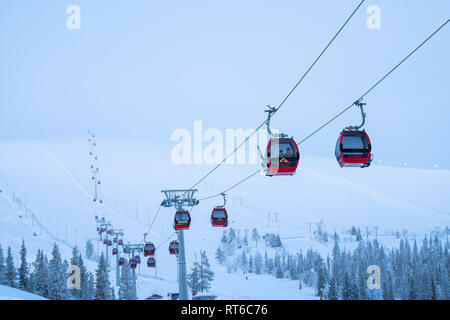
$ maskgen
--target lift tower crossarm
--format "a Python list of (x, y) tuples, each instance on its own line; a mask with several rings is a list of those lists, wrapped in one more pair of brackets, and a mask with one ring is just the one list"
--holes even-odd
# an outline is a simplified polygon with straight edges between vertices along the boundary
[(162, 201), (161, 206), (168, 207), (174, 207), (179, 210), (184, 206), (195, 206), (200, 202), (194, 198), (194, 194), (199, 190), (195, 189), (176, 189), (174, 190), (160, 190), (165, 195), (166, 199)]

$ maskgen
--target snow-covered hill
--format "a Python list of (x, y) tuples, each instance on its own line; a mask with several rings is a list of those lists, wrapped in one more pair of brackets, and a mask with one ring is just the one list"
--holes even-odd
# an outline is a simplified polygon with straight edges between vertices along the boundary
[(46, 298), (17, 289), (5, 286), (0, 285), (0, 300), (47, 300)]
[[(0, 198), (1, 211), (0, 242), (3, 246), (13, 244), (17, 253), (22, 237), (34, 249), (47, 247), (49, 253), (51, 243), (57, 238), (82, 247), (87, 239), (96, 239), (94, 214), (110, 219), (115, 228), (124, 228), (126, 242), (140, 242), (162, 199), (161, 188), (188, 188), (212, 167), (204, 165), (173, 165), (170, 159), (170, 149), (141, 141), (97, 141), (104, 207), (94, 208), (91, 195), (90, 165), (87, 141), (80, 139), (67, 139), (50, 141), (25, 141), (0, 143), (0, 169), (9, 186), (36, 214), (41, 222), (54, 236), (45, 233), (32, 237), (37, 228), (19, 218), (17, 212), (6, 199)], [(302, 156), (297, 174), (292, 177), (273, 177), (257, 176), (229, 192), (227, 206), (231, 221), (230, 226), (243, 232), (257, 227), (260, 233), (279, 232), (286, 250), (292, 252), (313, 247), (326, 254), (332, 246), (310, 239), (309, 226), (322, 221), (329, 232), (347, 230), (354, 225), (361, 228), (370, 227), (370, 237), (374, 237), (374, 227), (379, 227), (378, 234), (388, 244), (396, 243), (393, 232), (407, 230), (418, 235), (430, 232), (437, 227), (443, 229), (450, 224), (450, 171), (385, 167), (376, 164), (366, 169), (350, 168), (340, 169), (334, 159)], [(214, 252), (219, 244), (222, 230), (210, 227), (209, 217), (212, 207), (222, 203), (221, 197), (203, 201), (192, 210), (192, 228), (185, 233), (187, 248), (187, 262), (189, 267), (200, 250), (206, 250), (217, 276), (212, 290), (221, 297), (236, 298), (313, 298), (313, 292), (299, 291), (297, 283), (287, 280), (278, 280), (264, 276), (251, 276), (245, 286), (236, 286), (243, 278), (243, 274), (229, 274), (214, 261)], [(140, 297), (144, 298), (155, 292), (162, 294), (177, 291), (176, 274), (176, 259), (168, 254), (167, 242), (157, 250), (158, 280), (154, 271), (141, 266), (138, 288)], [(258, 168), (248, 165), (224, 165), (198, 187), (198, 199), (223, 191)], [(149, 238), (158, 246), (172, 234), (173, 209), (162, 208), (155, 222)], [(68, 246), (64, 253), (70, 255)], [(97, 244), (99, 251), (104, 247)]]

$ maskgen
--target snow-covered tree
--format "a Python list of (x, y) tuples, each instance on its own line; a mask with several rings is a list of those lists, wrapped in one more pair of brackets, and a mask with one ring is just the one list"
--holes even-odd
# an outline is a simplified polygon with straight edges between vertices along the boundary
[(211, 269), (208, 259), (206, 255), (206, 251), (201, 251), (200, 254), (199, 277), (199, 288), (201, 292), (204, 292), (208, 290), (211, 286), (211, 282), (213, 281), (214, 277), (214, 273)]
[(111, 299), (110, 285), (109, 274), (109, 269), (106, 263), (105, 257), (104, 256), (102, 251), (98, 264), (98, 268), (96, 271), (96, 278), (95, 295), (95, 299), (98, 300), (107, 300)]
[(32, 293), (36, 293), (36, 286), (35, 288), (36, 281), (34, 277), (34, 274), (32, 273), (30, 273), (28, 280), (28, 291)]
[(247, 254), (246, 256), (245, 250), (242, 250), (241, 258), (240, 261), (240, 265), (243, 272), (246, 273), (248, 272), (248, 263)]
[(116, 300), (115, 291), (114, 285), (111, 285), (111, 289), (110, 287), (111, 293), (111, 300)]
[[(71, 262), (70, 260), (71, 265), (80, 267), (80, 259), (77, 247), (74, 247), (72, 251), (72, 255)], [(72, 296), (78, 299), (82, 298), (81, 297), (81, 288), (79, 289), (72, 289), (71, 292)]]
[(283, 278), (283, 273), (280, 258), (280, 256), (278, 252), (276, 252), (274, 262), (274, 274), (277, 279)]
[(48, 298), (54, 300), (63, 300), (68, 298), (67, 286), (66, 279), (66, 272), (67, 268), (63, 263), (60, 252), (58, 247), (55, 242), (52, 252), (52, 258), (49, 262), (48, 267)]
[(88, 271), (84, 263), (82, 256), (78, 251), (78, 247), (74, 247), (72, 253), (72, 257), (70, 263), (71, 265), (78, 266), (80, 270), (80, 289), (71, 289), (71, 293), (74, 298), (84, 300), (92, 300), (92, 293), (89, 289), (89, 276)]
[(388, 276), (384, 280), (382, 283), (382, 291), (383, 289), (382, 296), (383, 300), (394, 300), (394, 297), (392, 283), (392, 278), (390, 273), (388, 273)]
[(29, 271), (28, 264), (26, 260), (26, 249), (24, 240), (23, 239), (20, 254), (20, 265), (18, 271), (18, 277), (19, 275), (18, 284), (19, 288), (23, 290), (28, 290), (29, 288), (29, 282), (28, 284), (29, 276)]
[(258, 250), (255, 254), (254, 263), (254, 273), (257, 274), (262, 274), (263, 265), (262, 264), (262, 257)]
[(68, 261), (65, 258), (63, 262), (62, 261), (61, 272), (60, 270), (61, 274), (62, 282), (64, 283), (62, 287), (62, 300), (66, 300), (70, 298), (70, 291), (67, 285), (67, 282), (69, 275), (67, 272), (69, 265)]
[(220, 246), (219, 246), (217, 250), (216, 251), (215, 255), (216, 259), (219, 263), (219, 264), (223, 265), (225, 263), (226, 259), (225, 255), (223, 251)]
[(227, 236), (228, 243), (232, 243), (236, 238), (236, 233), (234, 229), (230, 227), (230, 229), (228, 233), (228, 238)]
[(42, 250), (38, 250), (37, 254), (36, 259), (33, 263), (33, 270), (32, 275), (34, 292), (39, 295), (44, 297), (48, 297), (48, 263), (46, 258), (44, 255)]
[(256, 228), (255, 227), (252, 231), (252, 240), (255, 241), (255, 246), (257, 249), (259, 239), (261, 238)]
[(17, 273), (14, 264), (12, 252), (10, 247), (9, 246), (7, 251), (6, 266), (6, 275), (7, 285), (11, 287), (16, 288), (17, 286)]
[(199, 264), (198, 262), (194, 262), (192, 269), (191, 267), (191, 272), (187, 277), (188, 282), (188, 287), (189, 287), (191, 291), (193, 296), (195, 296), (199, 291)]
[(93, 292), (90, 290), (89, 285), (89, 276), (90, 274), (87, 269), (82, 258), (81, 254), (80, 253), (79, 258), (80, 275), (81, 287), (81, 295), (80, 299), (85, 300), (89, 300), (93, 299)]
[(358, 293), (358, 289), (355, 284), (355, 283), (349, 276), (347, 272), (344, 275), (344, 281), (342, 295), (344, 300), (356, 300), (359, 298)]
[(205, 292), (210, 289), (212, 280), (214, 279), (214, 274), (212, 271), (205, 251), (200, 251), (200, 262), (194, 262), (191, 272), (188, 276), (188, 285), (192, 292), (192, 295), (196, 295), (199, 292)]
[(326, 268), (323, 259), (319, 256), (317, 256), (317, 258), (315, 266), (315, 271), (317, 274), (317, 292), (318, 296), (323, 297), (324, 295), (327, 282)]
[(94, 248), (92, 243), (90, 239), (88, 239), (86, 243), (85, 250), (86, 248), (86, 250), (85, 254), (87, 259), (92, 260), (94, 257)]
[(0, 285), (7, 285), (7, 281), (6, 270), (5, 261), (2, 247), (0, 246)]
[(337, 285), (337, 281), (335, 277), (333, 276), (331, 279), (329, 284), (328, 297), (329, 300), (339, 300), (339, 294)]
[(254, 266), (253, 257), (251, 254), (249, 257), (248, 267), (248, 271), (249, 273), (253, 273), (254, 271)]
[(88, 282), (87, 299), (92, 300), (95, 298), (95, 283), (94, 276), (93, 274), (89, 272), (88, 275)]
[(118, 296), (119, 300), (132, 300), (133, 296), (133, 286), (131, 276), (130, 268), (127, 261), (125, 264), (121, 267), (120, 288), (119, 286)]
[(362, 241), (362, 239), (361, 230), (358, 228), (356, 236), (356, 241)]
[(225, 230), (224, 230), (222, 235), (221, 242), (223, 244), (228, 243), (227, 231)]

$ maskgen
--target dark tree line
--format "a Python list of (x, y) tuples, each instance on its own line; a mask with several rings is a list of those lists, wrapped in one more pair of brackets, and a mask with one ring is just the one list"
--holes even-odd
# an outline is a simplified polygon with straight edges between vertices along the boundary
[[(243, 245), (243, 240), (237, 234), (235, 230), (224, 231), (221, 243), (216, 252), (216, 260), (230, 272), (242, 271), (243, 273), (268, 274), (278, 278), (285, 278), (298, 281), (305, 286), (314, 287), (317, 295), (325, 299), (335, 300), (380, 299), (450, 299), (450, 265), (449, 242), (443, 243), (438, 236), (423, 239), (420, 249), (416, 241), (411, 244), (407, 239), (401, 239), (398, 247), (386, 250), (377, 240), (369, 241), (363, 241), (357, 229), (355, 233), (358, 240), (358, 246), (354, 251), (350, 252), (339, 247), (339, 237), (335, 234), (333, 238), (335, 243), (331, 256), (323, 257), (315, 250), (310, 249), (305, 253), (290, 254), (281, 248), (277, 249), (273, 258), (268, 256), (266, 251), (263, 257), (259, 251)], [(368, 286), (367, 282), (372, 273), (368, 273), (368, 266), (379, 266), (380, 274), (379, 286)]]
[[(2, 247), (0, 245), (0, 285), (4, 285), (19, 289), (45, 297), (54, 300), (66, 300), (70, 299), (89, 300), (95, 299), (102, 300), (109, 300), (115, 298), (115, 293), (109, 279), (109, 269), (102, 253), (99, 259), (95, 275), (88, 271), (81, 255), (76, 247), (72, 250), (72, 257), (69, 263), (65, 258), (63, 261), (58, 245), (54, 244), (50, 257), (44, 254), (43, 250), (38, 250), (35, 261), (28, 265), (26, 258), (26, 248), (23, 240), (20, 252), (20, 259), (19, 268), (16, 269), (11, 248), (8, 247), (5, 259)], [(77, 266), (79, 271), (79, 287), (75, 286), (76, 281), (71, 277), (76, 273), (69, 271), (69, 266)]]

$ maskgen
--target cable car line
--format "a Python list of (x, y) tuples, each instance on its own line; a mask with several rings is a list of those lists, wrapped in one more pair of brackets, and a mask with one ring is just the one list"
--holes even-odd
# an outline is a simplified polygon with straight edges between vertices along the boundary
[[(301, 77), (285, 98), (282, 101), (274, 110), (272, 114), (273, 115), (281, 108), (296, 89), (313, 68), (334, 41), (351, 19), (360, 7), (361, 7), (365, 0), (362, 0), (347, 19), (344, 23), (338, 30), (332, 38), (327, 44), (318, 56), (310, 66)], [(216, 170), (231, 156), (243, 145), (262, 127), (267, 123), (268, 119), (264, 120), (251, 134), (247, 136), (245, 140), (241, 143), (230, 153), (218, 164), (199, 180), (189, 189), (192, 189), (197, 186)]]
[(222, 196), (222, 194), (226, 193), (231, 190), (238, 186), (244, 182), (248, 180), (254, 176), (258, 173), (262, 172), (261, 171), (259, 168), (258, 170), (245, 178), (227, 189), (222, 192), (200, 199), (198, 199), (199, 201), (208, 200), (208, 199), (220, 196)]
[[(159, 213), (162, 206), (160, 205), (158, 208), (158, 209), (151, 223), (147, 232), (146, 233), (146, 234), (150, 233), (150, 232), (155, 221), (157, 216), (158, 216)], [(144, 238), (141, 242), (145, 240)]]
[(303, 75), (293, 88), (280, 104), (274, 111), (273, 115), (274, 114), (280, 109), (295, 90), (298, 86), (303, 80), (309, 72), (315, 65), (325, 52), (332, 43), (351, 19), (364, 2), (366, 0), (362, 0), (359, 4), (354, 10), (344, 23), (333, 37), (328, 43), (319, 55)]
[[(326, 126), (336, 119), (355, 105), (359, 105), (362, 99), (374, 89), (402, 64), (417, 51), (436, 34), (447, 24), (450, 22), (450, 19), (445, 22), (429, 36), (412, 51), (404, 58), (398, 63), (387, 73), (381, 78), (365, 92), (361, 95), (359, 99), (354, 102), (335, 116), (328, 121), (306, 137), (297, 143), (299, 145), (307, 140)], [(199, 199), (199, 201), (207, 200), (216, 197), (220, 196), (225, 193), (236, 187), (242, 183), (246, 181), (261, 171), (259, 170), (242, 180), (231, 187), (220, 193), (216, 194), (203, 198)]]
[(174, 232), (166, 239), (160, 244), (156, 247), (156, 251), (158, 249), (173, 237), (174, 234), (175, 236), (176, 232), (176, 231)]
[(449, 19), (445, 22), (429, 36), (419, 45), (404, 58), (398, 63), (387, 73), (381, 78), (364, 93), (354, 102), (336, 115), (321, 126), (296, 144), (300, 145), (325, 127), (336, 119), (355, 105), (361, 102), (362, 99), (374, 89), (402, 64), (417, 51), (436, 34), (450, 21)]

